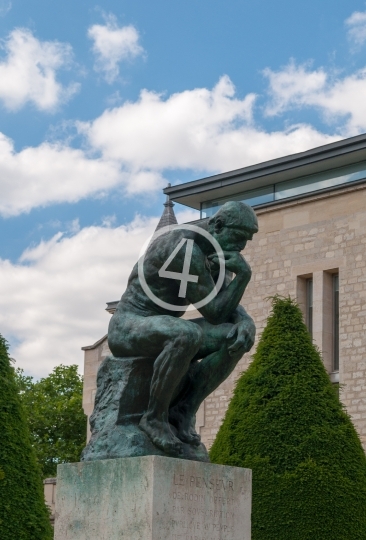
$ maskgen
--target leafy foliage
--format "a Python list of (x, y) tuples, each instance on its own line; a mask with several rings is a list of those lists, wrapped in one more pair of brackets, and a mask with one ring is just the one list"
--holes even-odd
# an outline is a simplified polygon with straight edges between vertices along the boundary
[(35, 382), (32, 377), (25, 376), (22, 370), (18, 369), (16, 373), (17, 383), (19, 388), (21, 400), (27, 412), (29, 425), (31, 433), (33, 446), (42, 469), (43, 477), (56, 476), (57, 464), (67, 462), (76, 462), (80, 460), (80, 454), (86, 443), (86, 419), (82, 407), (82, 377), (78, 374), (76, 365), (66, 366), (60, 365), (47, 377)]
[(1, 470), (0, 491), (0, 540), (52, 540), (53, 533), (49, 518), (49, 513), (44, 501), (43, 486), (40, 471), (30, 439), (30, 435), (24, 410), (19, 397), (18, 390), (14, 377), (14, 371), (10, 363), (5, 340), (0, 334), (0, 463)]
[(222, 426), (210, 452), (211, 460), (215, 463), (251, 468), (253, 472), (253, 540), (366, 540), (366, 458), (353, 424), (343, 408), (323, 366), (319, 352), (314, 346), (303, 322), (300, 310), (294, 301), (277, 297), (273, 299), (272, 311), (262, 335), (251, 365), (239, 380)]

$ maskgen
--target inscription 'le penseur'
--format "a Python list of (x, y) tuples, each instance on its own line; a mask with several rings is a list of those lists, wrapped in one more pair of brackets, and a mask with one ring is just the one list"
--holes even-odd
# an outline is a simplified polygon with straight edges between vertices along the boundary
[(201, 488), (201, 489), (205, 488), (211, 490), (215, 490), (234, 491), (234, 485), (233, 481), (229, 480), (219, 479), (208, 479), (202, 476), (187, 476), (183, 474), (174, 474), (174, 481), (173, 479), (174, 486), (179, 486)]

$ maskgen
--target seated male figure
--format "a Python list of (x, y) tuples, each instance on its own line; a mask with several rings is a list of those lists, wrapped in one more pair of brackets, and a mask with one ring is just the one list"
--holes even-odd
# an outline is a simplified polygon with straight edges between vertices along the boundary
[[(255, 324), (240, 304), (244, 291), (251, 278), (251, 269), (241, 253), (258, 229), (257, 217), (251, 207), (241, 202), (228, 202), (222, 206), (214, 216), (198, 223), (198, 227), (208, 231), (220, 245), (225, 259), (225, 276), (224, 283), (217, 295), (206, 304), (199, 308), (201, 318), (186, 320), (181, 318), (189, 304), (196, 304), (207, 297), (213, 290), (219, 275), (219, 258), (212, 244), (202, 235), (190, 230), (173, 229), (153, 240), (146, 253), (143, 266), (145, 280), (152, 293), (163, 302), (182, 307), (181, 311), (172, 311), (156, 303), (143, 289), (136, 264), (130, 276), (127, 287), (110, 322), (108, 337), (111, 352), (118, 357), (147, 356), (155, 358), (148, 408), (140, 422), (140, 427), (156, 446), (168, 454), (178, 457), (182, 450), (182, 443), (200, 445), (200, 438), (194, 427), (196, 413), (202, 401), (220, 385), (231, 373), (242, 356), (253, 347), (255, 336)], [(192, 250), (188, 274), (193, 277), (186, 285), (185, 297), (180, 291), (181, 280), (160, 276), (159, 271), (180, 243), (188, 248), (188, 239)], [(187, 253), (184, 248), (178, 251), (168, 266), (169, 271), (182, 275)]]

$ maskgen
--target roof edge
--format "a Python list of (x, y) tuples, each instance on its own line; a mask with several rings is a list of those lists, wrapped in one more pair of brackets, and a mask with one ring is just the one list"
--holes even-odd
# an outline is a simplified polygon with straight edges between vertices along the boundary
[[(280, 172), (282, 164), (283, 168), (292, 168), (306, 164), (323, 160), (329, 159), (335, 156), (352, 152), (359, 150), (366, 149), (366, 133), (349, 138), (340, 140), (305, 151), (277, 158), (242, 168), (210, 176), (169, 187), (164, 188), (163, 191), (166, 195), (175, 197), (179, 192), (194, 186), (200, 187), (204, 190), (206, 185), (215, 182), (219, 182), (224, 179), (228, 180), (240, 176), (256, 172), (260, 174), (270, 174), (274, 172)], [(276, 171), (270, 169), (277, 169)]]
[(81, 347), (81, 350), (88, 351), (86, 350), (91, 350), (97, 348), (97, 346), (101, 344), (108, 336), (108, 334), (105, 335), (92, 345)]

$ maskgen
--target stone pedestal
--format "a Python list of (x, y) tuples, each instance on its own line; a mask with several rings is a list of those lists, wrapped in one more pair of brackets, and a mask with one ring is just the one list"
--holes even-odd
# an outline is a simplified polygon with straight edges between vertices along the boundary
[(245, 540), (251, 540), (251, 470), (158, 456), (145, 456), (128, 458), (94, 461), (58, 466), (55, 532), (55, 540)]

